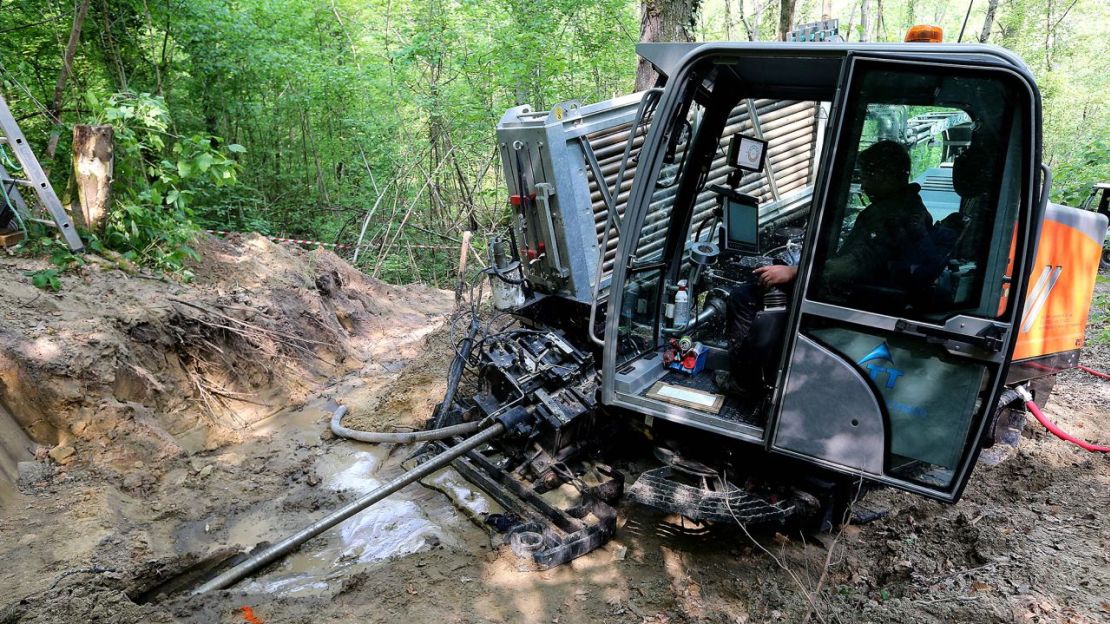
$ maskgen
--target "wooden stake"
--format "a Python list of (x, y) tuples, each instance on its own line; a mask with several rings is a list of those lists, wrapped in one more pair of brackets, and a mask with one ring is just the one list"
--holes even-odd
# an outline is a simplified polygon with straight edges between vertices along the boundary
[(472, 235), (471, 230), (466, 230), (463, 234), (462, 242), (460, 248), (458, 279), (455, 291), (455, 298), (456, 306), (460, 303), (465, 285), (466, 268), (468, 257), (468, 252)]
[(99, 231), (107, 215), (109, 204), (114, 165), (113, 158), (113, 127), (108, 125), (96, 126), (77, 124), (73, 130), (73, 165), (77, 190), (78, 204), (74, 216), (77, 223), (88, 230)]

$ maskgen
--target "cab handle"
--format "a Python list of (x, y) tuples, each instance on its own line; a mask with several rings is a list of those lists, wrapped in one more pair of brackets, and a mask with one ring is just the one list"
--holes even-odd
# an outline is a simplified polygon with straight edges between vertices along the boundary
[(924, 324), (910, 322), (904, 319), (899, 319), (895, 324), (894, 328), (897, 332), (940, 339), (969, 345), (987, 351), (996, 353), (1002, 350), (1004, 343), (1002, 336), (1006, 327), (995, 325), (989, 325), (985, 327), (976, 334), (972, 335), (962, 333)]

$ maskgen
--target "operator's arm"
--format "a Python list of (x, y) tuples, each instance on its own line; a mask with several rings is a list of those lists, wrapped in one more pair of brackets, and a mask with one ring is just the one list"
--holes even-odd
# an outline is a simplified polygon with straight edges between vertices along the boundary
[(796, 277), (798, 268), (796, 266), (782, 265), (767, 265), (755, 269), (753, 273), (759, 280), (760, 284), (766, 288), (787, 284), (793, 281)]

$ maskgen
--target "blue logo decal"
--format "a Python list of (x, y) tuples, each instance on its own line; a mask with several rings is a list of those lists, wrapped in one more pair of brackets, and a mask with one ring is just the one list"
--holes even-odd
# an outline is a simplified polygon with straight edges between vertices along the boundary
[[(894, 367), (893, 357), (887, 344), (882, 342), (856, 363), (867, 369), (872, 380), (881, 384), (880, 376), (885, 374), (885, 388), (893, 389), (898, 378), (904, 375), (904, 372)], [(879, 365), (879, 361), (888, 362), (888, 365)]]

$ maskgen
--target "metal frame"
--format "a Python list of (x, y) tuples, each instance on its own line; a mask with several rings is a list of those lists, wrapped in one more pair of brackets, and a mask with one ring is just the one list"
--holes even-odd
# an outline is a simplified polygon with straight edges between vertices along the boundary
[[(616, 531), (616, 511), (601, 500), (590, 501), (591, 511), (596, 519), (595, 523), (569, 515), (567, 511), (550, 504), (542, 497), (502, 470), (475, 449), (457, 458), (450, 464), (465, 478), (491, 497), (506, 510), (520, 515), (530, 528), (540, 529), (545, 536), (543, 547), (531, 552), (536, 569), (544, 570), (560, 565), (594, 550), (612, 538)], [(442, 451), (449, 448), (443, 441), (435, 444)]]
[[(530, 266), (525, 258), (525, 273), (535, 288), (548, 294), (556, 294), (588, 304), (593, 300), (594, 278), (600, 252), (586, 167), (591, 169), (607, 206), (615, 206), (619, 188), (614, 195), (606, 186), (597, 157), (587, 136), (633, 122), (644, 93), (637, 93), (585, 106), (573, 101), (557, 104), (549, 111), (536, 112), (526, 105), (512, 108), (503, 115), (497, 127), (497, 136), (505, 178), (513, 189), (518, 187), (514, 152), (525, 149), (532, 158), (532, 165), (525, 178), (530, 178), (533, 170), (539, 179), (525, 179), (537, 187), (537, 199), (543, 202), (541, 215), (549, 245), (549, 258)], [(522, 229), (521, 219), (514, 213), (513, 227), (519, 243), (534, 237)]]

